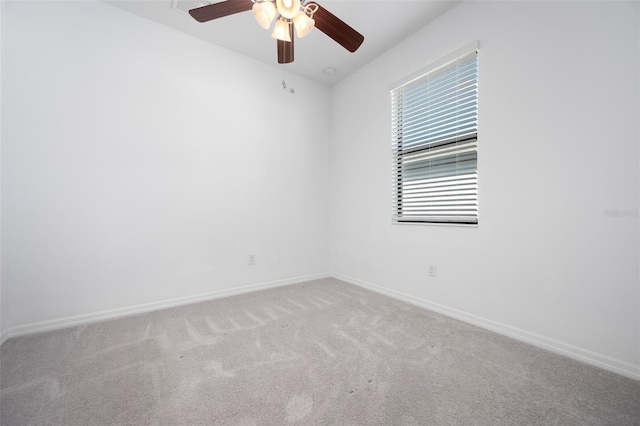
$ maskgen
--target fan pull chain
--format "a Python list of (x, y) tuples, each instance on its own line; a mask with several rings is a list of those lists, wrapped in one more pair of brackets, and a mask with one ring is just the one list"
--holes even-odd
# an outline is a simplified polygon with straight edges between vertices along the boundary
[[(283, 90), (286, 90), (287, 88), (287, 86), (286, 81), (284, 76), (283, 75), (282, 86)], [(295, 94), (295, 88), (290, 86), (289, 91), (291, 94)]]

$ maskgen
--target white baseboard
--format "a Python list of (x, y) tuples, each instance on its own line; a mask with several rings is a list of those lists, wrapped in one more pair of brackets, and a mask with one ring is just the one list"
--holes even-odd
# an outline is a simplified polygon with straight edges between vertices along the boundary
[(340, 274), (332, 273), (332, 277), (396, 299), (451, 317), (533, 345), (567, 357), (581, 361), (636, 380), (640, 380), (640, 365), (635, 365), (582, 348), (565, 343), (498, 322), (468, 313), (443, 305), (409, 295), (404, 293)]
[(9, 338), (46, 331), (50, 331), (95, 322), (112, 319), (189, 304), (272, 288), (319, 279), (330, 277), (329, 273), (322, 273), (256, 284), (204, 293), (137, 305), (127, 307), (68, 317), (7, 328), (0, 336), (0, 344)]
[(640, 381), (640, 366), (632, 364), (543, 336), (430, 301), (337, 273), (322, 273), (250, 285), (143, 304), (116, 309), (40, 322), (9, 328), (0, 333), (0, 345), (9, 338), (29, 334), (60, 329), (104, 320), (112, 319), (204, 301), (319, 279), (332, 277), (367, 289), (489, 330), (607, 370)]

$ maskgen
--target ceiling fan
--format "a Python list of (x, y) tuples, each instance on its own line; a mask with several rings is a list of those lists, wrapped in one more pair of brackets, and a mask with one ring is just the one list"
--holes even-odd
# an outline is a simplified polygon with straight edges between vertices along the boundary
[(350, 52), (355, 52), (364, 41), (364, 37), (354, 29), (314, 1), (298, 0), (226, 0), (189, 10), (189, 14), (199, 22), (205, 22), (245, 11), (252, 10), (257, 21), (264, 29), (269, 29), (274, 20), (276, 21), (272, 35), (277, 41), (278, 63), (284, 64), (294, 62), (294, 30), (299, 38), (306, 36), (314, 26), (327, 35)]

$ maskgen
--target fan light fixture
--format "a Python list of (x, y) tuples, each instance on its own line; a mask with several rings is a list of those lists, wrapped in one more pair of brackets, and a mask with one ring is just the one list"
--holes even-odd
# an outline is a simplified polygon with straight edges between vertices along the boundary
[(280, 16), (276, 22), (273, 32), (271, 36), (276, 39), (287, 42), (291, 42), (291, 36), (289, 26), (289, 22), (281, 17)]
[(293, 20), (296, 30), (298, 37), (301, 38), (307, 35), (313, 28), (315, 24), (315, 21), (307, 15), (305, 11), (300, 10)]
[(281, 16), (287, 19), (293, 19), (297, 15), (300, 10), (301, 3), (300, 0), (276, 0), (277, 9)]
[(315, 22), (313, 15), (318, 8), (317, 4), (306, 5), (302, 5), (301, 0), (255, 0), (252, 8), (254, 16), (259, 25), (265, 29), (269, 29), (278, 14), (272, 37), (282, 41), (291, 42), (291, 35), (289, 29), (289, 24), (293, 23), (295, 27), (297, 36), (301, 38), (305, 36), (313, 29)]
[(268, 1), (254, 3), (252, 8), (254, 16), (259, 25), (265, 29), (269, 29), (273, 21), (277, 14), (277, 11), (275, 6), (272, 2)]

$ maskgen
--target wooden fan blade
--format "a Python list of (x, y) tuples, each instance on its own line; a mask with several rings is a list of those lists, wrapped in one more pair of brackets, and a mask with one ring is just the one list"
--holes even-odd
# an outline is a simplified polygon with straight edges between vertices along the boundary
[(289, 30), (291, 41), (289, 42), (277, 40), (278, 59), (278, 63), (282, 64), (291, 63), (294, 61), (294, 42), (293, 27), (293, 23), (289, 23)]
[(347, 24), (334, 15), (326, 9), (314, 2), (310, 2), (306, 5), (315, 5), (318, 7), (317, 11), (313, 14), (313, 18), (315, 21), (315, 27), (324, 33), (338, 43), (351, 52), (355, 52), (364, 41), (364, 36), (359, 33)]
[(195, 19), (200, 22), (205, 22), (241, 12), (247, 11), (252, 9), (253, 3), (251, 0), (228, 0), (189, 10), (189, 14)]

